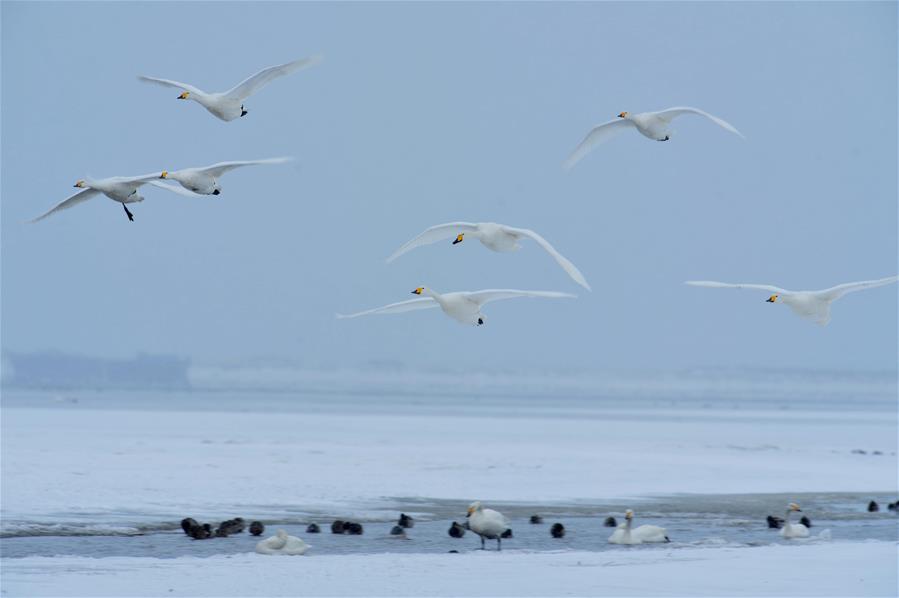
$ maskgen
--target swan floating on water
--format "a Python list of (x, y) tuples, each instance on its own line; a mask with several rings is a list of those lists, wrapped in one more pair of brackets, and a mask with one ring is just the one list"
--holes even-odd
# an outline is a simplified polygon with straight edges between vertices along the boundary
[(478, 239), (486, 247), (497, 252), (510, 252), (521, 249), (519, 242), (524, 239), (532, 239), (552, 257), (565, 272), (578, 284), (589, 290), (592, 290), (583, 275), (572, 262), (559, 253), (548, 241), (534, 231), (490, 222), (486, 223), (453, 222), (433, 226), (406, 243), (387, 259), (388, 263), (405, 253), (417, 247), (438, 242), (445, 239), (454, 238), (453, 246), (463, 242), (466, 237)]
[(635, 545), (645, 543), (655, 543), (670, 542), (666, 529), (658, 526), (650, 525), (642, 525), (632, 530), (633, 511), (628, 509), (625, 514), (625, 523), (619, 525), (615, 532), (609, 537), (608, 542), (615, 544)]
[(809, 531), (807, 527), (801, 523), (792, 524), (790, 521), (790, 517), (793, 512), (801, 512), (800, 506), (796, 503), (790, 503), (787, 509), (783, 525), (780, 531), (780, 535), (786, 539), (797, 538), (805, 538), (809, 536)]
[(276, 78), (280, 77), (317, 64), (321, 61), (321, 56), (314, 56), (279, 65), (266, 68), (249, 77), (228, 91), (213, 93), (205, 92), (189, 84), (171, 80), (145, 76), (139, 76), (139, 80), (164, 86), (182, 89), (178, 99), (185, 100), (189, 99), (195, 101), (216, 117), (224, 121), (231, 121), (247, 114), (243, 102), (249, 97)]
[(276, 535), (261, 541), (256, 546), (256, 552), (260, 554), (271, 555), (304, 555), (310, 546), (305, 543), (302, 539), (289, 535), (283, 529), (279, 529), (276, 533)]
[(893, 283), (899, 280), (899, 275), (880, 279), (842, 284), (827, 289), (815, 291), (792, 291), (769, 285), (739, 283), (735, 284), (709, 281), (686, 281), (686, 285), (715, 288), (729, 288), (765, 290), (772, 293), (765, 302), (771, 303), (784, 303), (798, 316), (814, 320), (820, 325), (827, 325), (831, 318), (830, 309), (833, 302), (848, 293), (881, 286)]
[(634, 128), (646, 137), (658, 141), (668, 141), (672, 134), (669, 129), (672, 119), (685, 114), (693, 114), (705, 117), (724, 129), (741, 137), (744, 137), (737, 129), (722, 119), (696, 108), (688, 107), (674, 107), (662, 111), (633, 114), (625, 111), (618, 114), (617, 118), (594, 127), (579, 144), (562, 165), (567, 169), (571, 168), (594, 148), (626, 129)]
[(495, 539), (497, 542), (497, 550), (501, 550), (501, 539), (508, 528), (506, 518), (499, 512), (488, 508), (484, 509), (480, 501), (476, 501), (469, 506), (467, 511), (468, 525), (469, 529), (479, 535), (481, 540), (481, 548), (485, 550), (485, 539)]
[(495, 289), (467, 292), (438, 293), (427, 287), (419, 287), (411, 292), (417, 295), (427, 295), (427, 297), (394, 303), (381, 307), (347, 315), (337, 314), (337, 319), (353, 318), (365, 315), (399, 313), (415, 310), (440, 307), (446, 315), (464, 324), (480, 326), (485, 323), (485, 318), (481, 312), (481, 307), (490, 302), (499, 300), (524, 297), (563, 298), (576, 298), (576, 296), (566, 293), (546, 291), (526, 291), (510, 289)]

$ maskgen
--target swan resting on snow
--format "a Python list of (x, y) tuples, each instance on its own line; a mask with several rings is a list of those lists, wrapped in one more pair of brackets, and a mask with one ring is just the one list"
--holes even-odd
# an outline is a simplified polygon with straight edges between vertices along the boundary
[(608, 540), (609, 543), (618, 544), (633, 545), (645, 543), (655, 543), (670, 542), (666, 529), (658, 526), (650, 525), (642, 525), (632, 530), (633, 511), (628, 509), (625, 514), (625, 523), (620, 524), (616, 530)]
[(736, 284), (708, 281), (686, 281), (686, 285), (715, 288), (724, 288), (753, 289), (764, 290), (772, 293), (765, 302), (771, 303), (784, 303), (798, 316), (810, 319), (823, 326), (828, 324), (831, 318), (830, 309), (833, 302), (848, 293), (881, 286), (893, 283), (899, 280), (899, 275), (880, 279), (842, 284), (827, 289), (815, 291), (792, 291), (769, 285), (740, 283)]
[(783, 525), (780, 531), (780, 535), (786, 539), (797, 538), (805, 538), (809, 536), (809, 531), (807, 527), (801, 523), (791, 524), (790, 517), (793, 512), (801, 512), (801, 509), (797, 503), (790, 503), (787, 509)]
[(183, 90), (178, 99), (185, 100), (189, 99), (195, 101), (216, 117), (224, 121), (230, 121), (248, 114), (244, 107), (243, 102), (249, 97), (276, 78), (283, 76), (314, 65), (321, 61), (321, 57), (306, 58), (287, 63), (266, 68), (249, 77), (228, 91), (220, 92), (205, 92), (191, 85), (172, 80), (143, 76), (139, 76), (140, 80)]
[(101, 179), (80, 179), (73, 186), (82, 190), (59, 203), (43, 214), (32, 220), (31, 222), (37, 222), (55, 213), (75, 206), (101, 193), (109, 198), (122, 204), (129, 221), (134, 221), (133, 215), (125, 204), (141, 202), (145, 199), (139, 192), (140, 187), (147, 183), (186, 196), (197, 197), (194, 193), (176, 186), (168, 185), (157, 181), (158, 175), (153, 174), (133, 177), (112, 177)]
[(481, 549), (485, 549), (485, 539), (495, 539), (497, 542), (497, 550), (501, 550), (501, 538), (508, 528), (506, 518), (499, 512), (488, 508), (484, 509), (479, 500), (469, 506), (467, 511), (468, 525), (469, 529), (480, 536), (481, 542)]
[(453, 246), (463, 242), (466, 237), (478, 239), (485, 247), (497, 252), (510, 252), (521, 249), (519, 242), (524, 239), (532, 239), (554, 258), (572, 279), (586, 289), (591, 290), (589, 285), (583, 275), (574, 264), (562, 255), (544, 238), (532, 230), (511, 227), (503, 224), (491, 223), (452, 222), (433, 226), (406, 243), (387, 259), (388, 263), (414, 248), (425, 245), (432, 244), (445, 239), (453, 238)]
[(337, 318), (353, 318), (365, 315), (378, 314), (400, 313), (414, 310), (440, 307), (445, 314), (461, 323), (471, 325), (482, 325), (486, 321), (481, 312), (481, 306), (493, 301), (522, 297), (567, 298), (573, 298), (577, 296), (566, 293), (547, 291), (526, 291), (509, 289), (489, 290), (484, 290), (473, 292), (456, 292), (440, 294), (427, 287), (419, 287), (411, 292), (417, 295), (427, 295), (427, 297), (390, 304), (385, 306), (348, 315), (337, 314)]
[(672, 134), (668, 129), (673, 119), (684, 114), (692, 114), (703, 116), (724, 129), (741, 137), (744, 137), (737, 129), (722, 119), (696, 108), (688, 107), (674, 107), (662, 111), (633, 114), (625, 111), (618, 114), (617, 118), (594, 127), (586, 136), (565, 161), (564, 166), (567, 169), (572, 167), (594, 148), (624, 130), (634, 128), (646, 137), (658, 141), (669, 141)]
[(289, 535), (283, 529), (279, 529), (276, 533), (276, 535), (261, 541), (256, 546), (256, 552), (260, 554), (271, 555), (302, 555), (307, 551), (310, 546), (305, 543), (302, 539)]
[(222, 162), (204, 167), (188, 168), (175, 171), (163, 170), (159, 177), (161, 179), (170, 179), (177, 182), (186, 189), (194, 193), (202, 195), (219, 195), (222, 191), (218, 180), (229, 171), (244, 166), (266, 164), (278, 164), (288, 162), (292, 158), (274, 158), (270, 159)]

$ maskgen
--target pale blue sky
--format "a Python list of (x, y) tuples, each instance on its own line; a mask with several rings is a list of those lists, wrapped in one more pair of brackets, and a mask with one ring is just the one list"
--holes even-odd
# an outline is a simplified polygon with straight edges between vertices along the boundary
[[(849, 295), (834, 305), (831, 325), (822, 329), (753, 292), (697, 289), (681, 285), (688, 278), (767, 283), (795, 289), (813, 289), (897, 273), (897, 3), (523, 3), (467, 4), (20, 3), (2, 2), (2, 344), (9, 351), (53, 349), (110, 357), (145, 352), (177, 353), (205, 363), (274, 360), (333, 367), (385, 360), (454, 368), (678, 368), (703, 365), (895, 369), (897, 360), (897, 290), (895, 286)], [(22, 224), (70, 194), (75, 180), (283, 155), (296, 156), (295, 166), (246, 169), (225, 176), (222, 196), (192, 200), (149, 187), (130, 224), (119, 205), (101, 197), (35, 225)], [(387, 266), (383, 258), (427, 226), (451, 220), (491, 220), (538, 230), (583, 271), (595, 292), (584, 292), (532, 243), (516, 254), (494, 254), (474, 242), (421, 248)], [(487, 307), (488, 326), (468, 329), (432, 311), (337, 322), (333, 316), (410, 298), (409, 291), (422, 283), (444, 291), (507, 287), (579, 293), (574, 302), (516, 300)], [(694, 105), (727, 119), (747, 136), (744, 141), (700, 119), (684, 117), (668, 144), (626, 134), (594, 152), (568, 173), (560, 164), (590, 127), (624, 110), (635, 112)], [(322, 65), (277, 81), (246, 102), (248, 117), (221, 123), (196, 104), (176, 101), (177, 91), (138, 83), (139, 74), (183, 80), (208, 90), (225, 90), (259, 68), (318, 53), (325, 55)]]

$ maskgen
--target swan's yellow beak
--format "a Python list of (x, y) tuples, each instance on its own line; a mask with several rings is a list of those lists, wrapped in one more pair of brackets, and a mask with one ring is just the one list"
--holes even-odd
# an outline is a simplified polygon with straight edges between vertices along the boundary
[(164, 179), (166, 179), (168, 175), (168, 172), (164, 170), (165, 171), (162, 171), (159, 178)]
[(188, 99), (189, 95), (189, 92), (185, 91), (179, 95), (177, 99), (179, 99), (183, 100)]
[(772, 295), (765, 301), (767, 302), (774, 303), (777, 301), (778, 297), (778, 295), (774, 294), (776, 295)]
[(626, 118), (629, 113), (626, 111), (624, 111), (618, 114), (619, 119), (620, 118)]
[(467, 510), (467, 516), (469, 516), (476, 510), (472, 507), (469, 507)]
[(411, 292), (412, 294), (421, 295), (424, 289), (423, 287), (418, 287)]
[(85, 187), (85, 181), (83, 180), (78, 180), (73, 186), (78, 188), (82, 188)]
[(452, 244), (454, 245), (460, 243), (464, 240), (464, 233), (460, 233), (453, 242)]

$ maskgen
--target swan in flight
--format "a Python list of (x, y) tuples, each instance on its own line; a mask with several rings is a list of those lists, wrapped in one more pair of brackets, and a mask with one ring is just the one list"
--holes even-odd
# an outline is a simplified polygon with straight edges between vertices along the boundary
[(737, 129), (722, 119), (696, 108), (688, 107), (674, 107), (662, 111), (633, 114), (625, 111), (618, 114), (617, 118), (594, 127), (586, 136), (570, 155), (564, 163), (566, 169), (571, 168), (596, 146), (608, 140), (625, 129), (635, 128), (644, 136), (657, 141), (668, 141), (672, 134), (668, 129), (673, 119), (684, 114), (693, 114), (703, 116), (726, 130), (739, 136), (744, 137)]
[(158, 178), (175, 180), (183, 187), (194, 193), (204, 195), (218, 195), (222, 192), (219, 182), (220, 177), (231, 170), (244, 166), (266, 164), (278, 164), (288, 162), (292, 158), (274, 158), (270, 159), (222, 162), (204, 167), (190, 168), (173, 171), (163, 170)]
[(406, 243), (387, 259), (388, 263), (405, 253), (419, 246), (430, 244), (446, 239), (454, 238), (452, 245), (460, 244), (467, 236), (478, 240), (489, 249), (499, 252), (508, 252), (520, 249), (519, 241), (525, 238), (532, 239), (551, 255), (575, 282), (589, 290), (590, 286), (575, 265), (562, 255), (544, 238), (532, 230), (516, 228), (496, 223), (480, 223), (454, 222), (433, 226)]
[(467, 510), (468, 525), (469, 529), (480, 536), (481, 542), (481, 548), (485, 550), (485, 539), (495, 539), (497, 542), (497, 550), (501, 550), (501, 538), (503, 534), (508, 528), (507, 520), (500, 512), (485, 507), (484, 509), (479, 500), (469, 506)]
[(805, 538), (809, 536), (809, 530), (803, 523), (790, 524), (790, 517), (793, 512), (801, 512), (799, 505), (795, 503), (790, 503), (787, 509), (783, 525), (780, 531), (780, 535), (786, 539), (797, 538)]
[(404, 301), (369, 310), (347, 315), (337, 314), (338, 319), (353, 318), (364, 315), (398, 313), (421, 309), (440, 307), (446, 315), (464, 324), (473, 325), (482, 325), (486, 321), (480, 310), (482, 306), (493, 301), (522, 297), (567, 298), (576, 298), (576, 296), (568, 293), (545, 291), (527, 291), (507, 289), (493, 290), (484, 290), (472, 292), (455, 292), (440, 294), (427, 287), (419, 287), (411, 292), (417, 295), (428, 295), (425, 297)]
[(271, 555), (302, 555), (308, 550), (309, 546), (300, 538), (288, 535), (283, 529), (278, 529), (275, 535), (259, 542), (256, 546), (256, 552), (260, 554)]
[(616, 530), (608, 539), (608, 543), (632, 545), (646, 543), (653, 543), (670, 542), (666, 529), (658, 526), (650, 525), (642, 525), (632, 530), (633, 511), (628, 509), (625, 514), (626, 521), (618, 526)]
[(822, 326), (828, 324), (831, 318), (830, 309), (833, 302), (848, 293), (881, 286), (896, 282), (899, 277), (893, 276), (880, 279), (842, 284), (827, 289), (815, 291), (791, 291), (770, 285), (752, 284), (734, 284), (709, 281), (686, 281), (687, 285), (715, 288), (740, 288), (764, 290), (772, 293), (765, 301), (769, 303), (782, 303), (791, 308), (794, 313), (802, 317), (812, 319)]
[(193, 100), (202, 105), (205, 109), (218, 118), (224, 121), (230, 121), (248, 114), (243, 105), (245, 100), (273, 80), (277, 78), (317, 64), (321, 61), (321, 56), (314, 56), (279, 65), (266, 68), (249, 77), (228, 91), (220, 92), (205, 92), (191, 85), (177, 81), (146, 76), (138, 76), (140, 80), (183, 90), (178, 99), (184, 100)]
[(145, 199), (138, 191), (143, 184), (150, 184), (185, 196), (198, 197), (194, 193), (176, 186), (164, 184), (158, 181), (158, 174), (152, 174), (134, 177), (111, 177), (103, 179), (86, 179), (78, 180), (73, 186), (82, 190), (59, 203), (43, 214), (32, 220), (31, 222), (37, 222), (59, 211), (67, 209), (79, 204), (101, 193), (109, 198), (122, 204), (129, 221), (134, 221), (133, 215), (125, 204), (141, 202)]

